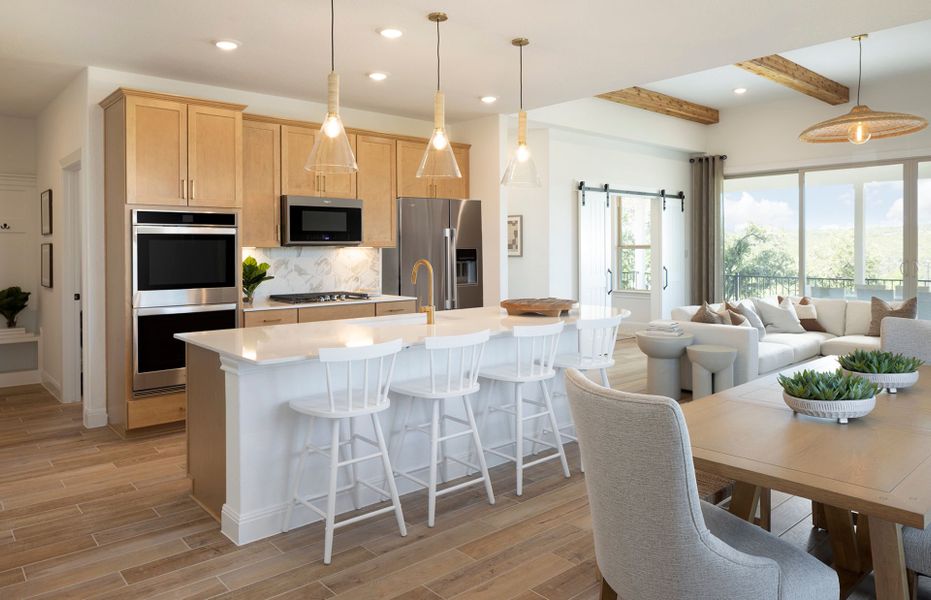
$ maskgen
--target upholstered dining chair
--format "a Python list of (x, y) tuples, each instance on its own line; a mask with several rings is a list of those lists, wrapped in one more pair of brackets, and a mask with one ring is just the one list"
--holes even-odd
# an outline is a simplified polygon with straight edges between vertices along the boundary
[(884, 350), (918, 358), (931, 365), (931, 321), (909, 319), (894, 317), (887, 317), (882, 320), (881, 327), (881, 346)]
[(721, 600), (836, 600), (840, 594), (837, 573), (814, 557), (767, 532), (699, 499), (686, 423), (678, 404), (670, 398), (629, 393), (603, 388), (573, 369), (567, 371), (567, 388), (584, 464), (593, 524), (596, 560), (603, 577), (602, 599), (664, 600), (702, 598)]

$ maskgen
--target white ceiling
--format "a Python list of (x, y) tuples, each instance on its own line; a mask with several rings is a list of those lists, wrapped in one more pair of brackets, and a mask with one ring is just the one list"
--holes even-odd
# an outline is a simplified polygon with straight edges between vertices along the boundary
[[(643, 85), (649, 89), (720, 109), (790, 98), (798, 98), (800, 93), (734, 66), (729, 65)], [(931, 19), (880, 31), (869, 30), (869, 37), (863, 41), (863, 76), (864, 90), (872, 83), (905, 75), (918, 73), (931, 76)], [(847, 36), (841, 39), (796, 50), (780, 51), (781, 55), (816, 72), (848, 86), (852, 102), (856, 96), (858, 61), (858, 45)], [(733, 93), (733, 89), (744, 86), (749, 91), (740, 97)]]
[[(931, 3), (923, 0), (781, 0), (745, 0), (637, 2), (610, 0), (445, 0), (343, 0), (337, 2), (337, 69), (342, 75), (342, 102), (347, 106), (417, 117), (430, 115), (434, 73), (434, 28), (424, 17), (429, 11), (444, 10), (451, 18), (443, 27), (443, 84), (451, 120), (501, 112), (517, 110), (517, 52), (509, 43), (514, 36), (529, 37), (532, 45), (525, 49), (525, 100), (529, 109), (651, 81), (662, 80), (753, 57), (838, 39), (865, 30), (876, 30), (931, 18)], [(0, 0), (0, 114), (35, 115), (82, 66), (91, 65), (291, 97), (323, 101), (328, 63), (328, 1), (317, 0)], [(209, 43), (219, 37), (243, 41), (243, 47), (233, 53), (221, 53)], [(374, 32), (385, 25), (399, 27), (406, 35), (390, 42)], [(386, 82), (374, 83), (364, 75), (376, 69), (392, 74)], [(499, 103), (484, 106), (477, 98), (487, 94), (499, 96)]]

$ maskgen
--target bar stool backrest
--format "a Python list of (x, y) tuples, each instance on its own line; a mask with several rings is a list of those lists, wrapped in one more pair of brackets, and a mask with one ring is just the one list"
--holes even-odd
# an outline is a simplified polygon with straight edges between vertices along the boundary
[(578, 350), (581, 363), (588, 363), (592, 364), (612, 362), (616, 342), (618, 329), (622, 319), (621, 315), (607, 318), (595, 319), (580, 319), (575, 323), (578, 330)]
[(564, 322), (560, 321), (552, 324), (529, 326), (514, 326), (512, 331), (517, 343), (516, 354), (516, 369), (518, 377), (547, 375), (554, 372), (554, 363), (558, 347), (559, 338), (564, 328)]
[(479, 369), (486, 344), (490, 336), (489, 331), (485, 330), (476, 333), (453, 336), (434, 336), (425, 339), (425, 346), (429, 356), (430, 385), (432, 393), (453, 393), (474, 388), (477, 383)]
[(396, 358), (402, 347), (402, 338), (391, 341), (359, 347), (322, 348), (319, 351), (319, 360), (325, 367), (327, 390), (330, 411), (334, 413), (385, 406), (389, 405), (388, 392), (393, 375)]

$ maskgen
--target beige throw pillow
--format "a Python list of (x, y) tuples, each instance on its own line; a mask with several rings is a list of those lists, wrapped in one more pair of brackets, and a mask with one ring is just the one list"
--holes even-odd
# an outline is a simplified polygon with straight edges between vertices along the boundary
[(703, 302), (702, 306), (697, 311), (690, 321), (694, 322), (712, 324), (725, 324), (725, 320), (723, 315), (712, 308), (707, 302)]
[[(797, 316), (802, 326), (806, 331), (815, 332), (826, 332), (825, 328), (821, 325), (818, 319), (817, 309), (810, 298), (806, 296), (797, 301), (793, 299), (791, 300), (796, 311)], [(777, 296), (780, 304), (785, 301), (782, 296)]]
[(871, 320), (868, 333), (869, 336), (880, 336), (882, 320), (886, 317), (896, 317), (910, 319), (916, 319), (917, 315), (917, 296), (900, 303), (895, 303), (895, 306), (882, 299), (875, 297), (871, 297)]

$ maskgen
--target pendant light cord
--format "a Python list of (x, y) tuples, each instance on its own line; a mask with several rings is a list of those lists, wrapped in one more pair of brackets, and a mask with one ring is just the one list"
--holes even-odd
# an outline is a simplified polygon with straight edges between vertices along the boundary
[(523, 52), (523, 45), (519, 45), (519, 81), (520, 79), (519, 88), (519, 94), (520, 110), (523, 110), (523, 58), (522, 60)]
[(331, 72), (335, 72), (335, 25), (334, 4), (335, 0), (331, 0), (331, 21), (330, 26), (331, 42)]
[(436, 22), (437, 43), (436, 46), (437, 70), (437, 91), (440, 91), (441, 88), (440, 83), (440, 22), (438, 19)]
[(862, 79), (862, 37), (858, 38), (859, 60), (858, 76), (857, 99), (857, 105), (860, 105), (860, 91)]

